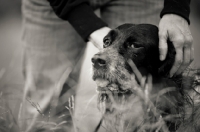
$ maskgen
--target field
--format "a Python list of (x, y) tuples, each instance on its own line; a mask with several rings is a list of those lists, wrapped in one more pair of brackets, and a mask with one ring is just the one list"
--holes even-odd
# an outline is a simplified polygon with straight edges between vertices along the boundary
[[(22, 95), (24, 87), (24, 81), (22, 73), (22, 68), (23, 48), (21, 38), (21, 31), (22, 33), (20, 6), (20, 2), (14, 2), (13, 4), (10, 0), (11, 6), (8, 1), (3, 5), (0, 6), (0, 42), (0, 132), (19, 132), (18, 124), (20, 123), (19, 111), (20, 113), (20, 105), (22, 101)], [(96, 103), (97, 99), (96, 86), (91, 78), (91, 64), (90, 59), (92, 55), (98, 51), (98, 50), (93, 47), (92, 44), (88, 44), (85, 56), (85, 60), (82, 67), (77, 95), (76, 97), (75, 110), (75, 114), (74, 116), (76, 124), (82, 132), (90, 132), (94, 130), (100, 119), (101, 115), (97, 108), (97, 104)], [(200, 16), (198, 13), (200, 5), (196, 4), (198, 3), (193, 1), (191, 17), (191, 24), (190, 28), (194, 39), (195, 59), (193, 66), (200, 67), (200, 51), (199, 53), (200, 47), (200, 36)], [(11, 9), (8, 11), (5, 9)], [(105, 131), (103, 128), (101, 131)]]

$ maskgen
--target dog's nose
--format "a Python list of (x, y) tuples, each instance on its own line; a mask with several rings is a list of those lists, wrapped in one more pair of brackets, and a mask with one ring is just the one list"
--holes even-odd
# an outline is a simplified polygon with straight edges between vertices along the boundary
[(94, 56), (91, 60), (93, 64), (94, 67), (97, 68), (101, 68), (106, 66), (106, 62), (105, 57), (99, 54), (98, 54), (94, 55)]

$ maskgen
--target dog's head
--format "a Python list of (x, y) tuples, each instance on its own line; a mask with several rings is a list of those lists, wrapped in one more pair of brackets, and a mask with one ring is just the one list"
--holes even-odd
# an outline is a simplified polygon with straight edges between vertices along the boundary
[[(170, 131), (176, 131), (181, 123), (183, 118), (189, 121), (189, 125), (187, 124), (188, 122), (182, 124), (180, 131), (189, 128), (188, 130), (193, 130), (190, 126), (194, 127), (190, 123), (195, 124), (185, 113), (191, 113), (191, 107), (193, 110), (193, 102), (188, 91), (192, 93), (197, 94), (193, 88), (197, 87), (198, 83), (192, 76), (181, 76), (170, 79), (166, 77), (174, 62), (175, 54), (176, 54), (175, 49), (172, 43), (168, 41), (168, 52), (165, 61), (160, 61), (159, 56), (158, 41), (159, 43), (158, 33), (158, 29), (155, 25), (143, 24), (136, 25), (132, 24), (124, 24), (109, 32), (104, 39), (104, 49), (92, 57), (93, 69), (93, 78), (96, 82), (100, 93), (99, 100), (105, 104), (103, 109), (104, 114), (103, 119), (107, 125), (108, 131), (122, 131), (133, 132), (143, 130), (156, 131), (163, 126), (162, 123), (156, 127), (148, 127), (149, 124), (156, 123), (155, 125), (162, 120), (165, 122)], [(153, 78), (152, 86), (151, 84), (144, 88), (142, 83), (138, 85), (139, 81), (132, 77), (137, 74), (135, 71), (129, 60), (131, 60), (138, 70), (144, 75), (151, 74)], [(153, 88), (147, 92), (148, 86)], [(193, 114), (195, 114), (199, 117), (199, 112)], [(200, 121), (192, 117), (196, 122)], [(180, 115), (180, 117), (174, 116), (175, 115)], [(141, 90), (143, 94), (139, 94)], [(194, 131), (198, 131), (196, 127)], [(197, 108), (199, 110), (199, 104)]]
[[(150, 100), (150, 104), (154, 104), (160, 115), (164, 117), (184, 113), (183, 108), (185, 101), (187, 105), (187, 94), (182, 94), (182, 89), (179, 85), (179, 81), (182, 87), (183, 86), (180, 80), (181, 76), (178, 78), (178, 82), (173, 78), (171, 79), (166, 77), (168, 74), (174, 62), (175, 54), (176, 54), (175, 49), (172, 43), (168, 41), (168, 52), (165, 61), (159, 61), (159, 49), (158, 45), (159, 41), (158, 34), (158, 29), (156, 26), (148, 24), (141, 24), (137, 25), (131, 24), (124, 24), (109, 32), (105, 37), (103, 41), (104, 43), (104, 49), (93, 56), (92, 60), (93, 66), (93, 79), (97, 85), (99, 93), (99, 104), (104, 103), (104, 108), (99, 107), (104, 113), (104, 120), (113, 127), (109, 127), (113, 132), (116, 127), (123, 126), (130, 126), (127, 124), (131, 124), (130, 132), (136, 131), (144, 126), (141, 124), (156, 122), (154, 119), (159, 119), (156, 114), (152, 114), (151, 110), (149, 105), (146, 104), (146, 96)], [(141, 82), (133, 76), (137, 75), (129, 60), (132, 60), (133, 64), (135, 64), (137, 70), (144, 76), (151, 74), (153, 78), (152, 85), (147, 85), (153, 88), (146, 95), (144, 85), (138, 84)], [(170, 123), (166, 120), (170, 129), (176, 130), (181, 118), (172, 118)], [(121, 121), (122, 125), (119, 125), (119, 120)], [(119, 119), (121, 114), (123, 118)], [(143, 94), (139, 94), (141, 90)], [(187, 86), (192, 86), (191, 83)], [(121, 131), (120, 128), (117, 130)]]
[[(129, 65), (131, 59), (135, 65), (137, 70), (144, 76), (150, 73), (153, 77), (153, 79), (159, 79), (167, 75), (174, 62), (175, 54), (175, 50), (172, 43), (168, 42), (168, 48), (169, 48), (166, 60), (161, 62), (159, 59), (159, 53), (158, 44), (159, 40), (158, 35), (158, 29), (156, 26), (148, 24), (141, 24), (137, 25), (131, 24), (124, 24), (109, 32), (105, 37), (103, 41), (104, 43), (104, 49), (98, 53), (94, 55), (92, 59), (93, 67), (93, 79), (97, 85), (97, 90), (100, 92), (99, 101), (105, 103), (105, 107), (100, 109), (103, 110), (105, 114), (106, 121), (113, 122), (113, 126), (118, 123), (118, 116), (115, 120), (112, 115), (123, 115), (124, 124), (123, 125), (127, 126), (127, 122), (132, 122), (130, 126), (134, 126), (137, 128), (131, 128), (130, 131), (136, 130), (141, 124), (145, 119), (143, 118), (145, 111), (143, 107), (145, 102), (139, 97), (138, 89), (142, 88), (140, 87), (139, 80), (135, 77), (136, 73), (132, 66)], [(169, 106), (172, 108), (169, 110), (172, 114), (175, 108), (170, 106), (170, 103), (163, 96), (162, 103), (157, 103), (159, 104), (158, 109), (166, 110), (161, 108), (164, 107)], [(152, 88), (152, 94), (158, 93), (160, 86), (156, 85), (158, 88)], [(178, 106), (178, 100), (174, 106)], [(111, 130), (116, 127), (112, 127), (110, 131), (115, 131)], [(166, 83), (168, 82), (164, 81)]]
[(170, 51), (167, 56), (167, 61), (162, 62), (159, 60), (159, 56), (158, 41), (159, 43), (158, 34), (158, 29), (156, 26), (148, 24), (141, 24), (137, 25), (131, 24), (124, 24), (109, 32), (105, 37), (103, 41), (104, 43), (104, 49), (98, 53), (94, 55), (92, 59), (94, 75), (93, 73), (93, 80), (97, 83), (99, 91), (111, 90), (112, 91), (119, 91), (123, 92), (129, 89), (131, 84), (135, 83), (131, 79), (131, 74), (134, 74), (131, 68), (127, 62), (130, 58), (135, 64), (141, 73), (145, 74), (149, 73), (155, 76), (163, 75), (163, 73), (167, 74), (172, 65), (174, 61), (174, 57), (175, 53), (173, 46), (169, 44)]

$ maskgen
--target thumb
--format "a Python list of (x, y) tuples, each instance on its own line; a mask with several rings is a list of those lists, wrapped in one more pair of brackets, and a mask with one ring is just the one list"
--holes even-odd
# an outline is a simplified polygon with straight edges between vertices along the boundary
[(165, 60), (167, 53), (168, 49), (167, 38), (168, 38), (167, 31), (161, 31), (163, 32), (159, 32), (159, 57), (161, 61)]
[(107, 27), (103, 27), (91, 33), (89, 37), (89, 41), (91, 41), (94, 45), (96, 47), (99, 49), (102, 49), (103, 47), (103, 39), (108, 33), (111, 29)]
[(91, 39), (90, 42), (99, 50), (103, 49), (103, 42), (100, 41), (100, 42), (95, 41)]

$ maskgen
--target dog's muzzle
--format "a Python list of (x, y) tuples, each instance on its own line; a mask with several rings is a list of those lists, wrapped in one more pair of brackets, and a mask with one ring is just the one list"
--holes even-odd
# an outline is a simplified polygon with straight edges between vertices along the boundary
[(125, 68), (124, 62), (125, 62), (122, 56), (120, 56), (117, 52), (113, 52), (113, 49), (111, 48), (106, 50), (105, 50), (95, 54), (91, 60), (93, 65), (93, 80), (96, 82), (97, 86), (97, 91), (102, 92), (108, 91), (108, 90), (113, 92), (122, 93), (126, 92), (130, 87), (131, 85), (130, 86), (131, 81), (130, 74)]
[[(93, 68), (97, 70), (105, 70), (107, 65), (106, 58), (103, 54), (99, 53), (97, 54), (95, 54), (91, 60), (92, 62)], [(96, 90), (101, 91), (106, 91), (105, 87), (109, 84), (109, 81), (105, 79), (102, 77), (98, 77), (94, 79), (98, 87), (98, 89)]]
[(101, 54), (95, 54), (91, 60), (94, 68), (99, 69), (107, 68), (106, 67), (107, 63), (106, 60), (105, 56), (104, 56)]

